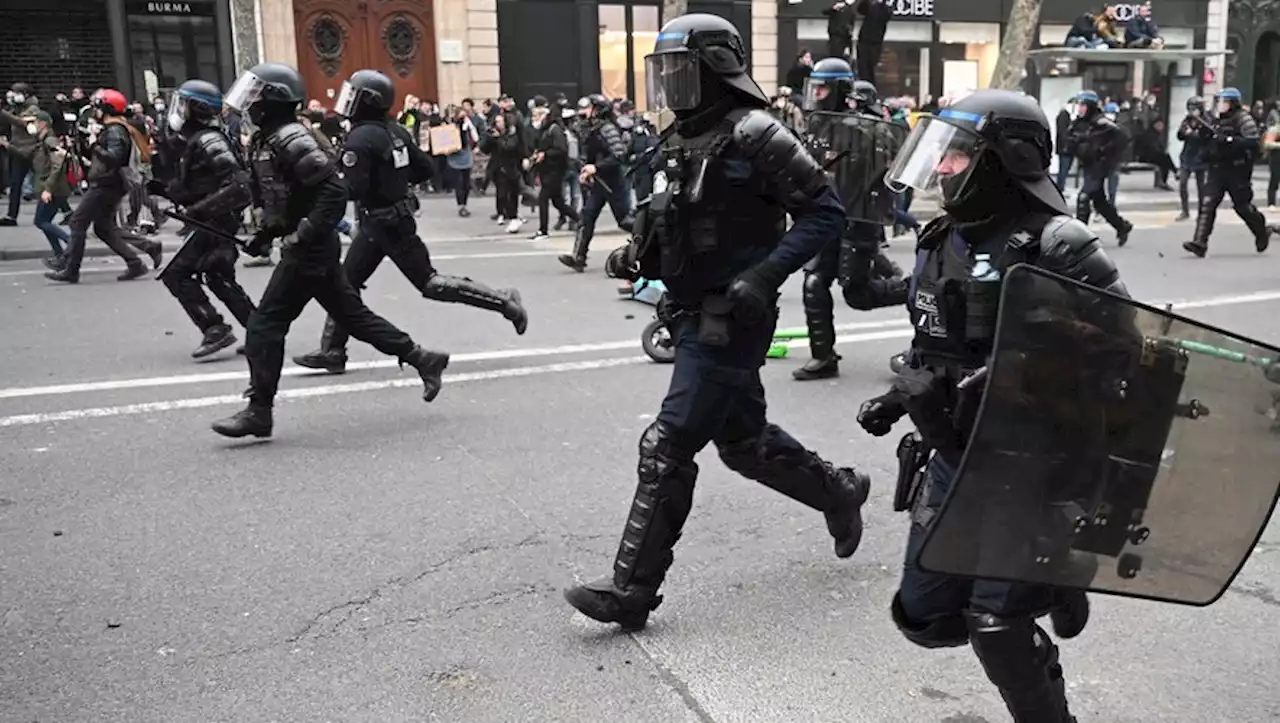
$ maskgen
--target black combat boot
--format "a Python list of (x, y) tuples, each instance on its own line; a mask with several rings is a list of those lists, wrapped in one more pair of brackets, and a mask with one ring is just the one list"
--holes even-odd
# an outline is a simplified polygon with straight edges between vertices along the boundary
[(1181, 246), (1186, 250), (1199, 258), (1203, 258), (1206, 256), (1208, 248), (1206, 243), (1193, 239), (1192, 241), (1186, 242)]
[(305, 368), (322, 370), (332, 374), (345, 374), (348, 358), (345, 346), (334, 346), (334, 337), (337, 331), (336, 325), (332, 317), (327, 317), (323, 328), (320, 349), (301, 355), (292, 357), (292, 361), (297, 365)]
[(1065, 695), (1065, 684), (1057, 648), (1045, 632), (1028, 617), (1005, 617), (972, 610), (965, 613), (971, 645), (990, 679), (996, 686), (1005, 702), (1014, 723), (1076, 723), (1076, 719), (1071, 715)]
[(661, 604), (662, 598), (657, 593), (673, 560), (673, 550), (690, 511), (698, 468), (692, 461), (679, 461), (670, 439), (671, 430), (661, 423), (655, 422), (642, 434), (638, 469), (639, 483), (615, 561), (613, 576), (565, 589), (564, 597), (572, 606), (591, 619), (605, 623), (618, 623), (625, 632), (642, 629), (646, 625), (649, 614)]
[(1082, 590), (1074, 590), (1060, 589), (1055, 592), (1055, 609), (1049, 614), (1055, 635), (1063, 639), (1069, 639), (1074, 638), (1081, 634), (1087, 625), (1090, 615), (1090, 605), (1086, 592)]
[(46, 267), (52, 271), (57, 271), (63, 269), (66, 264), (65, 255), (61, 253), (42, 258), (42, 262)]
[(496, 290), (466, 277), (451, 276), (437, 273), (428, 280), (422, 291), (425, 298), (450, 303), (458, 303), (500, 313), (513, 324), (517, 334), (523, 335), (527, 329), (528, 316), (518, 291), (512, 288)]
[(799, 369), (793, 371), (792, 375), (795, 380), (806, 381), (839, 377), (839, 368), (838, 363), (842, 356), (833, 353), (829, 358), (814, 358), (810, 360)]
[(579, 273), (585, 273), (587, 257), (587, 251), (591, 239), (585, 228), (579, 227), (575, 241), (574, 248), (572, 254), (562, 254), (557, 258), (561, 263)]
[(205, 330), (201, 344), (192, 352), (192, 358), (197, 359), (204, 358), (235, 344), (238, 340), (230, 326), (225, 324), (216, 324)]
[(226, 437), (239, 438), (250, 436), (265, 438), (271, 437), (273, 429), (273, 417), (272, 406), (255, 405), (252, 401), (245, 409), (227, 418), (212, 423), (212, 429), (217, 433)]
[(124, 272), (117, 276), (117, 281), (130, 281), (144, 276), (148, 273), (144, 265), (140, 262), (129, 265)]
[(420, 346), (416, 346), (413, 350), (399, 361), (403, 364), (408, 364), (417, 370), (424, 384), (423, 398), (424, 402), (432, 402), (438, 395), (442, 386), (442, 374), (448, 365), (450, 357), (448, 353), (429, 351)]
[(46, 272), (44, 275), (46, 279), (59, 282), (74, 284), (78, 283), (79, 279), (79, 273), (78, 269), (72, 269), (64, 265), (63, 268)]

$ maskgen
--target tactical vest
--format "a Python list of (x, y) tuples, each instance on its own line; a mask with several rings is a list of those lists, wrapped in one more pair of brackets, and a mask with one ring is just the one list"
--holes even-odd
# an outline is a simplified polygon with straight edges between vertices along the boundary
[(289, 184), (279, 169), (275, 157), (275, 152), (272, 142), (273, 136), (279, 135), (282, 130), (289, 128), (294, 124), (286, 124), (270, 134), (257, 134), (250, 150), (251, 171), (257, 191), (257, 197), (262, 209), (262, 225), (269, 227), (289, 227), (288, 201), (289, 197)]
[(1000, 282), (984, 283), (973, 279), (975, 260), (979, 254), (989, 254), (992, 266), (1002, 279), (1009, 268), (1016, 264), (1034, 260), (1035, 236), (1025, 231), (1000, 234), (971, 245), (953, 228), (949, 235), (938, 242), (936, 247), (918, 249), (908, 295), (908, 309), (914, 329), (914, 347), (921, 365), (950, 369), (957, 378), (986, 364), (994, 339), (1000, 295)]
[(227, 145), (224, 151), (234, 154), (234, 147), (217, 128), (205, 128), (199, 130), (191, 136), (186, 143), (180, 168), (182, 188), (198, 199), (212, 194), (222, 188), (223, 180), (212, 171), (212, 158), (210, 154), (210, 145), (214, 144), (214, 150), (218, 149), (217, 138), (211, 138), (208, 134), (215, 134), (221, 137)]
[(766, 202), (770, 195), (770, 179), (755, 171), (750, 161), (737, 155), (732, 146), (732, 127), (747, 111), (732, 112), (718, 125), (702, 135), (688, 138), (673, 135), (660, 151), (652, 201), (647, 210), (646, 226), (654, 229), (660, 256), (660, 277), (673, 292), (688, 282), (713, 285), (728, 282), (725, 277), (732, 255), (746, 246), (775, 247), (785, 231), (785, 211), (779, 204)]

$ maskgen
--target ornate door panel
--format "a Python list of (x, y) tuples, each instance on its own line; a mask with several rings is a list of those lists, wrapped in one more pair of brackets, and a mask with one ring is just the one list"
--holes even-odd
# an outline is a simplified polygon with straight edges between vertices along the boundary
[(306, 83), (308, 99), (315, 98), (327, 107), (331, 107), (344, 80), (357, 70), (367, 67), (367, 57), (364, 3), (353, 3), (342, 0), (295, 0), (294, 5), (299, 70)]
[(437, 93), (435, 37), (431, 4), (422, 0), (372, 0), (368, 3), (367, 34), (366, 46), (368, 50), (370, 66), (382, 71), (392, 78), (396, 85), (397, 97), (396, 109), (401, 108), (403, 98), (409, 94), (442, 103), (455, 102), (461, 99), (439, 99)]

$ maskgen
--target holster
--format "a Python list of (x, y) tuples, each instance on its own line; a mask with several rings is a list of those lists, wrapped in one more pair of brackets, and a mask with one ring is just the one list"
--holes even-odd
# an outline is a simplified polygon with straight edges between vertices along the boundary
[(893, 505), (894, 512), (908, 511), (914, 506), (922, 488), (925, 475), (924, 470), (929, 458), (931, 451), (920, 435), (914, 431), (904, 436), (898, 445), (897, 452), (899, 467), (897, 480), (894, 492)]
[(728, 346), (731, 340), (731, 332), (733, 303), (723, 295), (709, 295), (702, 301), (698, 338), (700, 343), (715, 347), (723, 347)]

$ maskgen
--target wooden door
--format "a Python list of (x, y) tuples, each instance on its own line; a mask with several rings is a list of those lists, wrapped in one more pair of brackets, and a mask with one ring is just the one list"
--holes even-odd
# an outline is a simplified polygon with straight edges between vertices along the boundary
[(365, 2), (353, 3), (346, 0), (295, 0), (294, 6), (298, 61), (298, 68), (306, 84), (309, 99), (317, 99), (327, 108), (331, 108), (344, 81), (358, 70), (368, 67), (368, 60)]
[(435, 35), (431, 3), (427, 0), (376, 0), (368, 6), (366, 47), (369, 54), (369, 66), (385, 73), (395, 82), (397, 94), (396, 111), (402, 107), (404, 97), (409, 94), (446, 104), (459, 102), (461, 98), (441, 99), (437, 95)]

